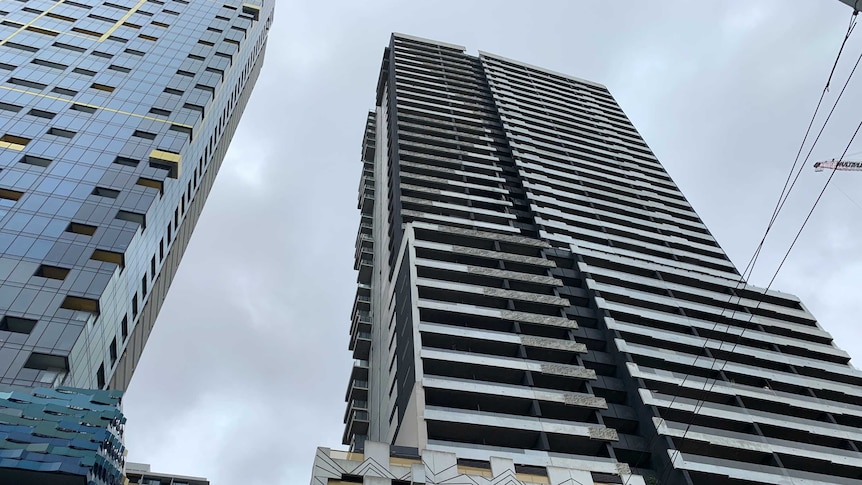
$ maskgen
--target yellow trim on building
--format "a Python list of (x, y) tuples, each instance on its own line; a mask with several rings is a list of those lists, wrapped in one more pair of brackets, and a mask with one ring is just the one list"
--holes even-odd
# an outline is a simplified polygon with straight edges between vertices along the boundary
[(103, 106), (89, 104), (77, 102), (73, 100), (56, 96), (49, 95), (22, 89), (9, 87), (0, 85), (0, 89), (26, 94), (53, 100), (65, 102), (71, 104), (76, 104), (92, 108), (105, 110), (107, 111), (125, 115), (164, 123), (173, 124), (190, 129), (194, 129), (194, 126), (176, 123), (169, 120), (146, 115), (142, 115), (138, 114), (110, 108)]
[(488, 478), (493, 478), (492, 472), (490, 469), (475, 467), (458, 465), (457, 468), (459, 474), (465, 475), (480, 476)]
[(32, 19), (26, 24), (21, 27), (0, 42), (0, 45), (4, 45), (6, 43), (15, 36), (24, 30), (31, 26), (38, 20), (44, 16), (56, 7), (61, 4), (65, 2), (65, 0), (56, 0), (58, 1), (49, 7), (44, 11)]
[(401, 466), (411, 466), (415, 464), (422, 464), (422, 461), (419, 459), (414, 459), (395, 457), (390, 457), (390, 465)]
[(261, 7), (257, 5), (247, 3), (243, 3), (241, 9), (243, 13), (247, 13), (253, 16), (255, 21), (259, 20), (260, 15)]
[(523, 473), (516, 473), (516, 479), (522, 482), (530, 484), (550, 484), (549, 478), (546, 476), (538, 475)]
[(134, 6), (109, 29), (106, 33), (101, 36), (98, 40), (100, 42), (104, 41), (111, 35), (137, 11), (147, 0), (141, 0)]
[(4, 142), (0, 142), (0, 148), (16, 150), (16, 151), (20, 151), (24, 149), (26, 147), (23, 145), (12, 143)]
[(164, 163), (171, 167), (169, 177), (175, 178), (179, 178), (181, 171), (181, 155), (160, 150), (154, 148), (149, 155), (149, 159)]

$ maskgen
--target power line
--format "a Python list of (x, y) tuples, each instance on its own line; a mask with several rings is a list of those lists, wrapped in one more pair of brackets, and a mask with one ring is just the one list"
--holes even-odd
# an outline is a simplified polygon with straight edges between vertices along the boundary
[[(825, 96), (828, 91), (836, 69), (846, 44), (856, 25), (858, 11), (854, 11), (851, 15), (850, 23), (828, 77), (795, 158), (781, 191), (766, 229), (754, 253), (742, 273), (743, 279), (751, 276), (769, 233), (770, 232), (803, 170), (837, 106), (852, 76), (862, 59), (861, 54), (853, 68), (815, 139), (803, 162), (799, 165), (799, 158), (803, 150)], [(796, 170), (796, 177), (792, 176)], [(792, 184), (789, 182), (793, 178)]]
[[(756, 264), (769, 233), (784, 205), (801, 171), (804, 167), (823, 131), (849, 82), (862, 58), (861, 54), (843, 87), (824, 124), (817, 136), (812, 146), (792, 183), (789, 182), (799, 162), (799, 158), (803, 150), (825, 96), (829, 89), (831, 82), (847, 41), (855, 28), (858, 11), (854, 11), (851, 16), (850, 22), (828, 77), (808, 126), (793, 164), (790, 170), (767, 227), (761, 240), (738, 281), (735, 290), (739, 290), (743, 285), (748, 286), (745, 282), (746, 278), (746, 274), (751, 274)], [(645, 450), (641, 452), (635, 464), (635, 469), (639, 466), (645, 454), (650, 452), (655, 441), (661, 437), (657, 426), (656, 433), (650, 441)], [(668, 408), (671, 409), (690, 374), (686, 373), (673, 396)], [(707, 348), (711, 338), (705, 338), (703, 347), (690, 366), (692, 368), (696, 365), (697, 361), (703, 353), (703, 350)], [(674, 469), (673, 460), (676, 458), (672, 458), (670, 463), (662, 475), (662, 480)], [(735, 348), (741, 340), (750, 320), (750, 318), (739, 334), (733, 348)], [(696, 408), (683, 435), (683, 439), (697, 412)], [(768, 288), (762, 295), (754, 309), (758, 308), (760, 303), (768, 290)], [(727, 335), (731, 328), (731, 324), (725, 324), (726, 328), (724, 334)], [(735, 291), (726, 304), (730, 305), (735, 295)], [(737, 310), (734, 308), (731, 314), (730, 319), (732, 320)], [(720, 322), (715, 322), (712, 329), (713, 332), (718, 326)], [(719, 316), (723, 317), (727, 308), (725, 306)], [(633, 474), (626, 479), (623, 485), (627, 485)], [(706, 393), (706, 387), (707, 379), (701, 392)], [(688, 321), (688, 316), (683, 310), (683, 315)], [(736, 296), (741, 301), (742, 297)], [(662, 417), (661, 422), (665, 421)], [(723, 343), (724, 339), (719, 341)], [(699, 398), (698, 402), (702, 402)]]
[[(832, 172), (821, 190), (787, 250), (764, 291), (764, 292), (753, 309), (758, 309), (764, 297), (774, 283), (779, 273), (799, 239), (829, 185), (837, 170), (833, 168)], [(699, 399), (696, 403), (693, 411), (680, 440), (679, 446), (675, 447), (674, 452), (678, 457), (680, 453), (688, 432), (693, 423), (694, 418), (705, 403), (705, 399)], [(841, 160), (845, 157), (849, 149), (862, 127), (862, 122), (861, 120), (850, 139), (841, 156)], [(742, 333), (740, 333), (729, 353), (733, 353), (740, 342), (743, 333), (748, 327), (754, 315), (753, 313)], [(718, 371), (722, 373), (729, 360), (725, 359)], [(665, 472), (669, 472), (676, 457), (671, 457), (671, 465)], [(714, 379), (709, 391), (710, 393), (718, 380)], [(660, 481), (665, 479), (665, 474), (663, 474)], [(715, 370), (711, 364), (710, 370)]]

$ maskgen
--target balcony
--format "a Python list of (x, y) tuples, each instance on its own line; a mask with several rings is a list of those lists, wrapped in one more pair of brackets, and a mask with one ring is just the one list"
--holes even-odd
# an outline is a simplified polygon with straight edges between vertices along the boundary
[(373, 237), (362, 232), (358, 232), (355, 244), (355, 255), (354, 253), (355, 262), (354, 269), (359, 270), (361, 260), (364, 259), (370, 264), (373, 260), (373, 251), (374, 241)]
[(370, 312), (371, 308), (371, 303), (370, 296), (361, 294), (361, 290), (362, 289), (358, 290), (356, 295), (352, 312), (354, 315), (360, 312)]
[(353, 314), (351, 329), (350, 331), (351, 339), (355, 338), (355, 334), (358, 332), (364, 332), (371, 333), (372, 323), (370, 313), (365, 311), (358, 311)]
[(356, 249), (355, 256), (355, 261), (354, 270), (361, 270), (361, 263), (373, 264), (373, 250), (370, 248), (360, 246), (360, 247)]
[(359, 198), (361, 201), (362, 194), (364, 189), (375, 189), (375, 180), (373, 171), (374, 170), (367, 166), (363, 170), (360, 178), (359, 187), (358, 185)]
[(374, 240), (372, 235), (368, 234), (364, 232), (360, 228), (355, 241), (355, 247), (358, 251), (361, 248), (373, 249)]
[(359, 359), (361, 360), (368, 359), (370, 354), (371, 340), (371, 332), (357, 332), (351, 341), (350, 346), (350, 350), (352, 350), (354, 359)]
[(350, 402), (354, 400), (367, 400), (368, 396), (368, 380), (351, 379), (348, 386), (345, 397), (345, 402)]
[(346, 425), (342, 443), (345, 444), (351, 444), (353, 435), (367, 435), (369, 427), (369, 415), (367, 410), (354, 409), (351, 407), (348, 408), (348, 414), (345, 419), (345, 423)]
[(369, 377), (369, 362), (365, 360), (355, 360), (354, 363), (350, 378), (352, 380), (362, 380), (367, 381)]
[(371, 215), (373, 212), (375, 193), (374, 188), (365, 188), (361, 193), (359, 203), (359, 207), (364, 215)]
[(363, 258), (359, 260), (358, 267), (357, 283), (361, 284), (370, 285), (372, 277), (373, 271), (373, 265), (372, 260)]

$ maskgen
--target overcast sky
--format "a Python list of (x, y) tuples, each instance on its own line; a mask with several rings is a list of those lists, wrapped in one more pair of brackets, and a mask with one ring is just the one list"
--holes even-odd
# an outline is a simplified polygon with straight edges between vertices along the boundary
[[(287, 485), (308, 483), (315, 446), (340, 447), (345, 392), (351, 360), (348, 350), (349, 315), (355, 290), (353, 247), (359, 216), (356, 206), (360, 147), (366, 111), (372, 107), (381, 56), (393, 31), (464, 45), (472, 55), (480, 49), (608, 85), (614, 96), (736, 264), (744, 268), (764, 230), (849, 21), (850, 9), (838, 1), (637, 2), (535, 1), (366, 1), (292, 2), (278, 0), (265, 66), (125, 399), (129, 460), (151, 463), (155, 470), (207, 477), (216, 485)], [(862, 313), (862, 173), (838, 173), (773, 288), (798, 294), (857, 364), (862, 357), (858, 316)], [(828, 173), (813, 173), (812, 162), (839, 156), (859, 121), (862, 79), (854, 79), (820, 141), (778, 223), (751, 282), (765, 287)], [(852, 35), (827, 100), (830, 106), (862, 48), (862, 31)], [(862, 139), (849, 151), (862, 153)]]

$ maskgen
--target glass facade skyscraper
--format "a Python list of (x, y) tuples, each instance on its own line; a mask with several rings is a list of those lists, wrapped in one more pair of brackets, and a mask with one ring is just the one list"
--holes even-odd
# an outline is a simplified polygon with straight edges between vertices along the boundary
[(747, 284), (604, 86), (491, 54), (467, 55), (464, 47), (395, 34), (382, 58), (375, 111), (369, 113), (363, 141), (359, 205), (361, 220), (356, 241), (358, 287), (353, 308), (350, 347), (356, 360), (348, 387), (344, 439), (351, 452), (318, 449), (312, 484), (363, 483), (652, 484), (854, 484), (862, 480), (862, 375), (796, 296)]
[[(0, 3), (0, 279), (0, 383), (18, 389), (37, 388), (126, 389), (261, 68), (275, 0), (21, 0)], [(0, 448), (17, 448), (7, 439)]]
[(3, 3), (0, 49), (4, 79), (0, 87), (0, 207), (0, 304), (3, 338), (0, 347), (0, 382), (13, 385), (60, 384), (86, 388), (125, 388), (261, 67), (273, 4), (179, 0), (138, 0), (115, 3), (108, 1), (36, 1)]

